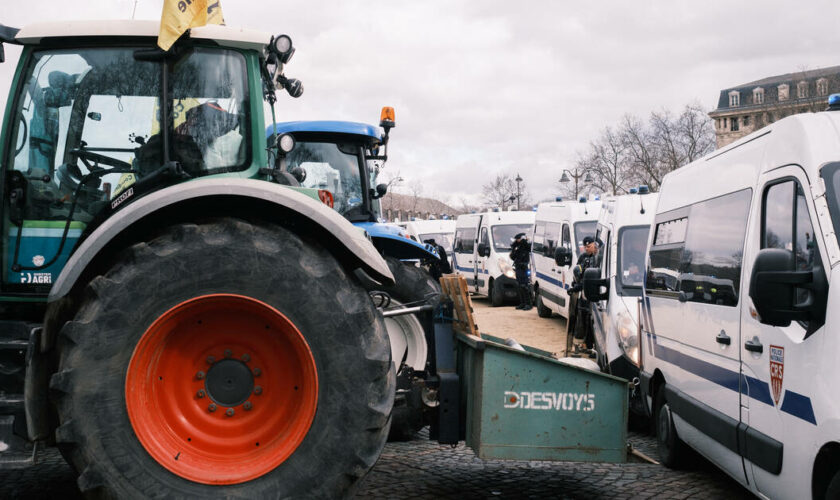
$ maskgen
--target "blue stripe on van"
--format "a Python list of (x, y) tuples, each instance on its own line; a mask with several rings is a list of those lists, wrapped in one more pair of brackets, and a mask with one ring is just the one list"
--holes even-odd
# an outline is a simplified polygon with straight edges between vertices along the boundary
[(545, 281), (554, 285), (567, 290), (570, 288), (569, 285), (564, 285), (561, 281), (539, 272), (536, 273), (537, 278)]
[[(731, 390), (739, 393), (739, 374), (723, 368), (692, 357), (670, 348), (658, 344), (655, 335), (647, 331), (647, 336), (656, 357), (680, 367), (694, 374)], [(809, 397), (790, 390), (785, 390), (780, 410), (793, 416), (817, 426), (817, 424), (811, 401)], [(768, 383), (761, 380), (743, 375), (743, 383), (747, 384), (748, 390), (748, 396), (752, 399), (770, 406), (774, 406)]]
[(784, 397), (784, 400), (780, 409), (785, 412), (809, 422), (815, 425), (817, 425), (810, 398), (786, 389)]
[[(463, 267), (455, 265), (456, 269), (460, 271), (469, 273), (473, 273), (476, 271), (472, 268)], [(479, 275), (480, 274), (488, 274), (489, 276), (489, 271), (485, 270), (478, 270)]]

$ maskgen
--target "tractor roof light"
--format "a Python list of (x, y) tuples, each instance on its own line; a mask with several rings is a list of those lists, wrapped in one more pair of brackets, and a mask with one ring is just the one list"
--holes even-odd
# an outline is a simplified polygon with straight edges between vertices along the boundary
[(395, 127), (395, 113), (394, 108), (389, 106), (382, 107), (380, 118), (380, 126), (386, 129), (386, 130)]
[(277, 144), (280, 150), (284, 153), (289, 153), (294, 149), (295, 145), (295, 140), (291, 134), (283, 134), (277, 139)]
[(295, 51), (291, 38), (288, 35), (282, 34), (273, 38), (270, 44), (270, 51), (275, 54), (280, 64), (285, 64), (290, 60)]

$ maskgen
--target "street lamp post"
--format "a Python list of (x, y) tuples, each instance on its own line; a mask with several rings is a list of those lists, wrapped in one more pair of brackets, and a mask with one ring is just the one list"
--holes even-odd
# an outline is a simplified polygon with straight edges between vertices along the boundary
[(572, 172), (567, 169), (563, 169), (563, 173), (561, 179), (558, 181), (562, 183), (568, 183), (572, 178), (575, 183), (575, 200), (579, 199), (578, 198), (578, 189), (579, 179), (585, 176), (584, 181), (588, 183), (592, 181), (591, 177), (588, 171), (580, 169), (576, 167)]
[(517, 203), (517, 211), (521, 210), (520, 209), (520, 200), (521, 196), (520, 189), (520, 184), (523, 180), (517, 172), (517, 174), (515, 180), (517, 187), (516, 201)]

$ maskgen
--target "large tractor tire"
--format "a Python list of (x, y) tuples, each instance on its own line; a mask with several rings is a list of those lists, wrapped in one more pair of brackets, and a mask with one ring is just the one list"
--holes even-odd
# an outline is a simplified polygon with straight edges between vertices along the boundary
[[(441, 287), (425, 269), (401, 261), (393, 257), (384, 257), (394, 277), (395, 285), (383, 288), (398, 304), (407, 304), (426, 301), (434, 305), (440, 300)], [(411, 382), (411, 377), (399, 376), (397, 389), (401, 392), (397, 397), (394, 404), (389, 440), (396, 441), (407, 441), (425, 425), (422, 401), (418, 394), (411, 393), (417, 389)], [(386, 319), (389, 329), (397, 328), (402, 331), (411, 327), (414, 331), (406, 333), (415, 338), (426, 338), (422, 326), (431, 324), (432, 312), (415, 313), (416, 320), (397, 317)], [(397, 371), (407, 369), (401, 365), (403, 360), (394, 359)], [(412, 342), (408, 342), (410, 351), (406, 353), (406, 358), (412, 357)], [(427, 345), (422, 348), (427, 351)]]
[(386, 441), (395, 389), (389, 345), (383, 321), (365, 291), (353, 282), (326, 249), (285, 229), (233, 219), (215, 219), (205, 223), (173, 225), (151, 241), (131, 246), (110, 270), (90, 281), (75, 318), (64, 325), (59, 334), (60, 364), (51, 384), (60, 422), (55, 436), (64, 455), (79, 473), (78, 485), (86, 496), (100, 498), (338, 498), (352, 495), (358, 481), (374, 465)]

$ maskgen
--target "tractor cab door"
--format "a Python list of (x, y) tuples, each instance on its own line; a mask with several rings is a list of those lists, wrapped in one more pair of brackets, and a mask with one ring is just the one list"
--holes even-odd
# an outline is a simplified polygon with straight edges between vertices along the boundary
[[(11, 149), (3, 155), (5, 183), (2, 228), (2, 286), (5, 291), (29, 293), (46, 291), (57, 277), (85, 228), (104, 207), (129, 184), (130, 159), (138, 146), (133, 136), (148, 134), (156, 124), (155, 103), (158, 93), (160, 72), (154, 64), (134, 61), (125, 50), (97, 51), (60, 51), (33, 52), (18, 79), (18, 91), (6, 126), (13, 138)], [(128, 96), (130, 86), (147, 88), (144, 97)], [(120, 73), (108, 81), (105, 73), (116, 72), (118, 64)]]

